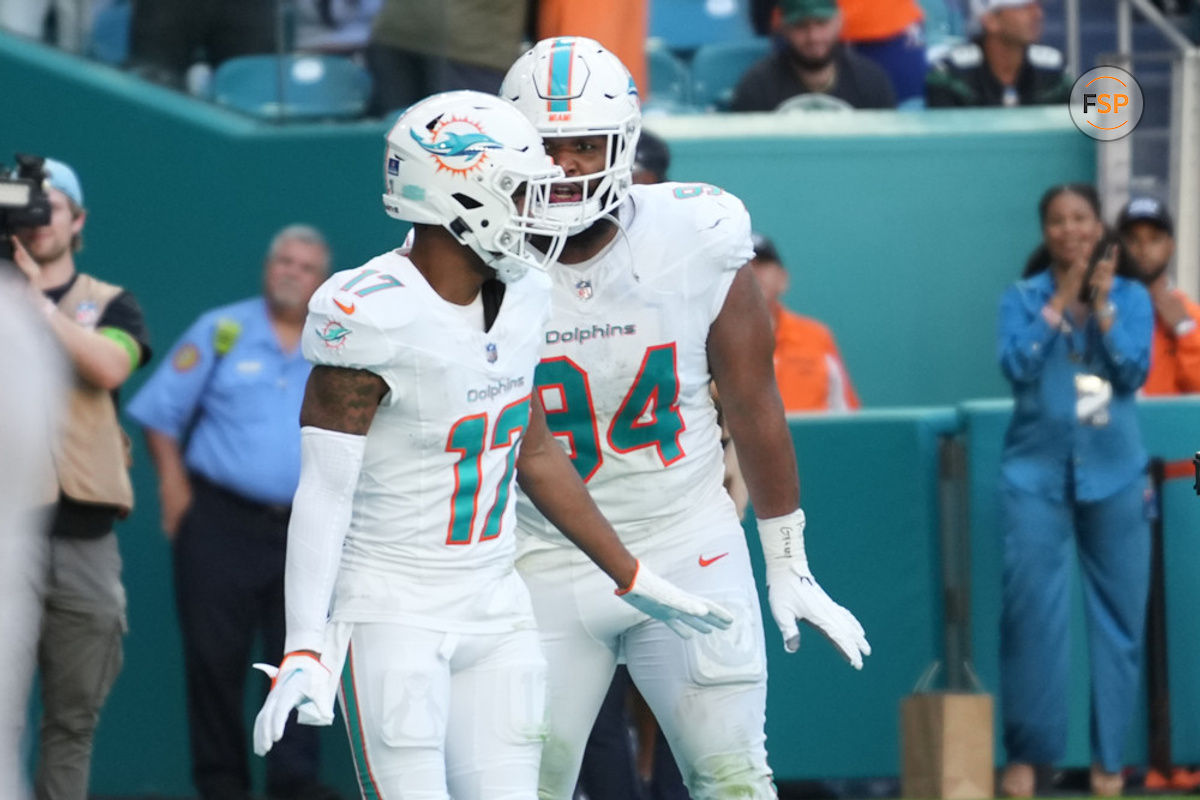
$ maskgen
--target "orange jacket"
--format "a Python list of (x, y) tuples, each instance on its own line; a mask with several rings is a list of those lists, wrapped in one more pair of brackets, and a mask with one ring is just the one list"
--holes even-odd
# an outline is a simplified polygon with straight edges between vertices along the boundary
[(538, 12), (537, 35), (541, 39), (559, 36), (582, 36), (594, 39), (619, 58), (629, 70), (644, 101), (648, 95), (649, 89), (645, 52), (645, 44), (648, 33), (648, 0), (609, 0), (603, 3), (589, 3), (576, 0), (540, 0)]
[(776, 346), (774, 356), (776, 378), (786, 412), (858, 409), (861, 404), (848, 375), (832, 334), (826, 326), (814, 319), (799, 315), (782, 308), (777, 308), (774, 313)]
[(923, 18), (922, 10), (917, 0), (839, 0), (839, 6), (843, 16), (843, 25), (841, 36), (845, 41), (868, 41), (892, 38), (898, 35)]
[(1142, 391), (1145, 395), (1170, 395), (1200, 392), (1200, 305), (1192, 301), (1180, 290), (1173, 289), (1174, 294), (1183, 301), (1189, 315), (1197, 326), (1181, 337), (1176, 337), (1173, 331), (1167, 328), (1156, 315), (1151, 347), (1150, 366)]

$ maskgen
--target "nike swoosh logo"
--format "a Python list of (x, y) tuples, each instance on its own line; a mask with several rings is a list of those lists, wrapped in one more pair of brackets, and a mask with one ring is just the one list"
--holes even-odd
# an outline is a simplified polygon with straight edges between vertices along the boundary
[(356, 304), (352, 303), (348, 306), (345, 305), (336, 299), (333, 299), (333, 303), (347, 315), (351, 315), (355, 312), (356, 308)]
[(700, 567), (707, 567), (730, 554), (726, 552), (706, 560), (703, 556), (699, 556), (698, 561)]

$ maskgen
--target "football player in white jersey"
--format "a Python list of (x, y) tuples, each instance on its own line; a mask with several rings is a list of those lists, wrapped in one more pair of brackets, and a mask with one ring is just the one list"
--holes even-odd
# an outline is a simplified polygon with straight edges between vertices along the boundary
[(599, 506), (632, 552), (678, 585), (728, 608), (736, 619), (730, 630), (684, 641), (600, 592), (604, 576), (554, 535), (554, 525), (523, 495), (518, 502), (518, 568), (530, 588), (548, 662), (550, 731), (541, 766), (539, 796), (545, 800), (569, 800), (591, 723), (621, 658), (662, 726), (694, 800), (776, 797), (764, 744), (766, 665), (761, 619), (745, 539), (733, 504), (723, 487), (722, 448), (709, 381), (715, 381), (748, 485), (765, 556), (771, 610), (789, 652), (799, 647), (798, 621), (807, 621), (825, 635), (857, 670), (870, 650), (860, 623), (818, 587), (805, 557), (796, 461), (772, 367), (773, 340), (766, 305), (750, 270), (741, 269), (753, 256), (749, 216), (738, 199), (709, 184), (631, 185), (631, 168), (641, 124), (636, 88), (621, 62), (592, 39), (565, 37), (541, 41), (511, 67), (500, 90), (538, 127), (548, 152), (567, 175), (553, 188), (551, 214), (569, 224), (571, 234), (550, 274), (555, 293), (534, 395), (541, 398), (550, 430), (562, 442)]
[[(506, 100), (470, 91), (434, 95), (405, 111), (387, 137), (384, 205), (390, 216), (415, 222), (412, 246), (381, 255), (360, 268), (336, 274), (313, 295), (301, 346), (314, 364), (301, 413), (303, 463), (289, 528), (286, 570), (286, 654), (279, 668), (262, 666), (275, 680), (255, 724), (255, 750), (263, 755), (278, 738), (293, 707), (310, 724), (329, 724), (337, 684), (364, 796), (425, 800), (534, 800), (544, 727), (544, 665), (527, 590), (514, 569), (514, 480), (614, 582), (641, 619), (660, 618), (683, 634), (729, 626), (728, 613), (657, 578), (624, 548), (549, 433), (532, 385), (550, 302), (545, 267), (559, 251), (566, 225), (547, 218), (549, 187), (562, 173), (546, 156), (535, 128)], [(540, 235), (544, 253), (530, 248), (530, 236)]]

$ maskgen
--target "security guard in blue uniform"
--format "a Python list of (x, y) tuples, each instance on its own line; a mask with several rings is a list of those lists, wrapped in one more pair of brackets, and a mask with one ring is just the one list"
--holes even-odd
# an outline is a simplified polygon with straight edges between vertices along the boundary
[(926, 77), (925, 95), (927, 107), (1019, 106), (1067, 103), (1074, 80), (1065, 74), (1062, 54), (1055, 48), (1037, 43), (1042, 31), (1042, 10), (1038, 0), (985, 0), (979, 20), (983, 32), (973, 40), (952, 47), (934, 63)]
[[(244, 695), (255, 634), (262, 634), (263, 660), (273, 662), (283, 650), (284, 629), (283, 582), (288, 515), (300, 468), (299, 412), (310, 368), (298, 347), (309, 298), (329, 273), (330, 252), (319, 231), (295, 224), (280, 231), (272, 242), (265, 265), (262, 295), (204, 313), (185, 333), (129, 406), (128, 412), (144, 429), (158, 475), (163, 528), (173, 545), (177, 604), (185, 652), (189, 728), (194, 783), (204, 800), (249, 800), (248, 736), (244, 728)], [(267, 791), (272, 798), (330, 797), (317, 783), (316, 729), (294, 725), (267, 760)]]

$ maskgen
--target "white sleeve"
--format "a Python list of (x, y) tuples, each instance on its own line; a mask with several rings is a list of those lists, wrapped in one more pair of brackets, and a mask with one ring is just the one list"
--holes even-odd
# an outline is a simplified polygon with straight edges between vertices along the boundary
[(366, 437), (309, 426), (301, 428), (301, 468), (299, 484), (294, 498), (288, 533), (285, 575), (285, 606), (286, 626), (285, 653), (297, 650), (321, 651), (325, 638), (325, 628), (344, 541), (351, 520), (352, 504), (365, 450)]

